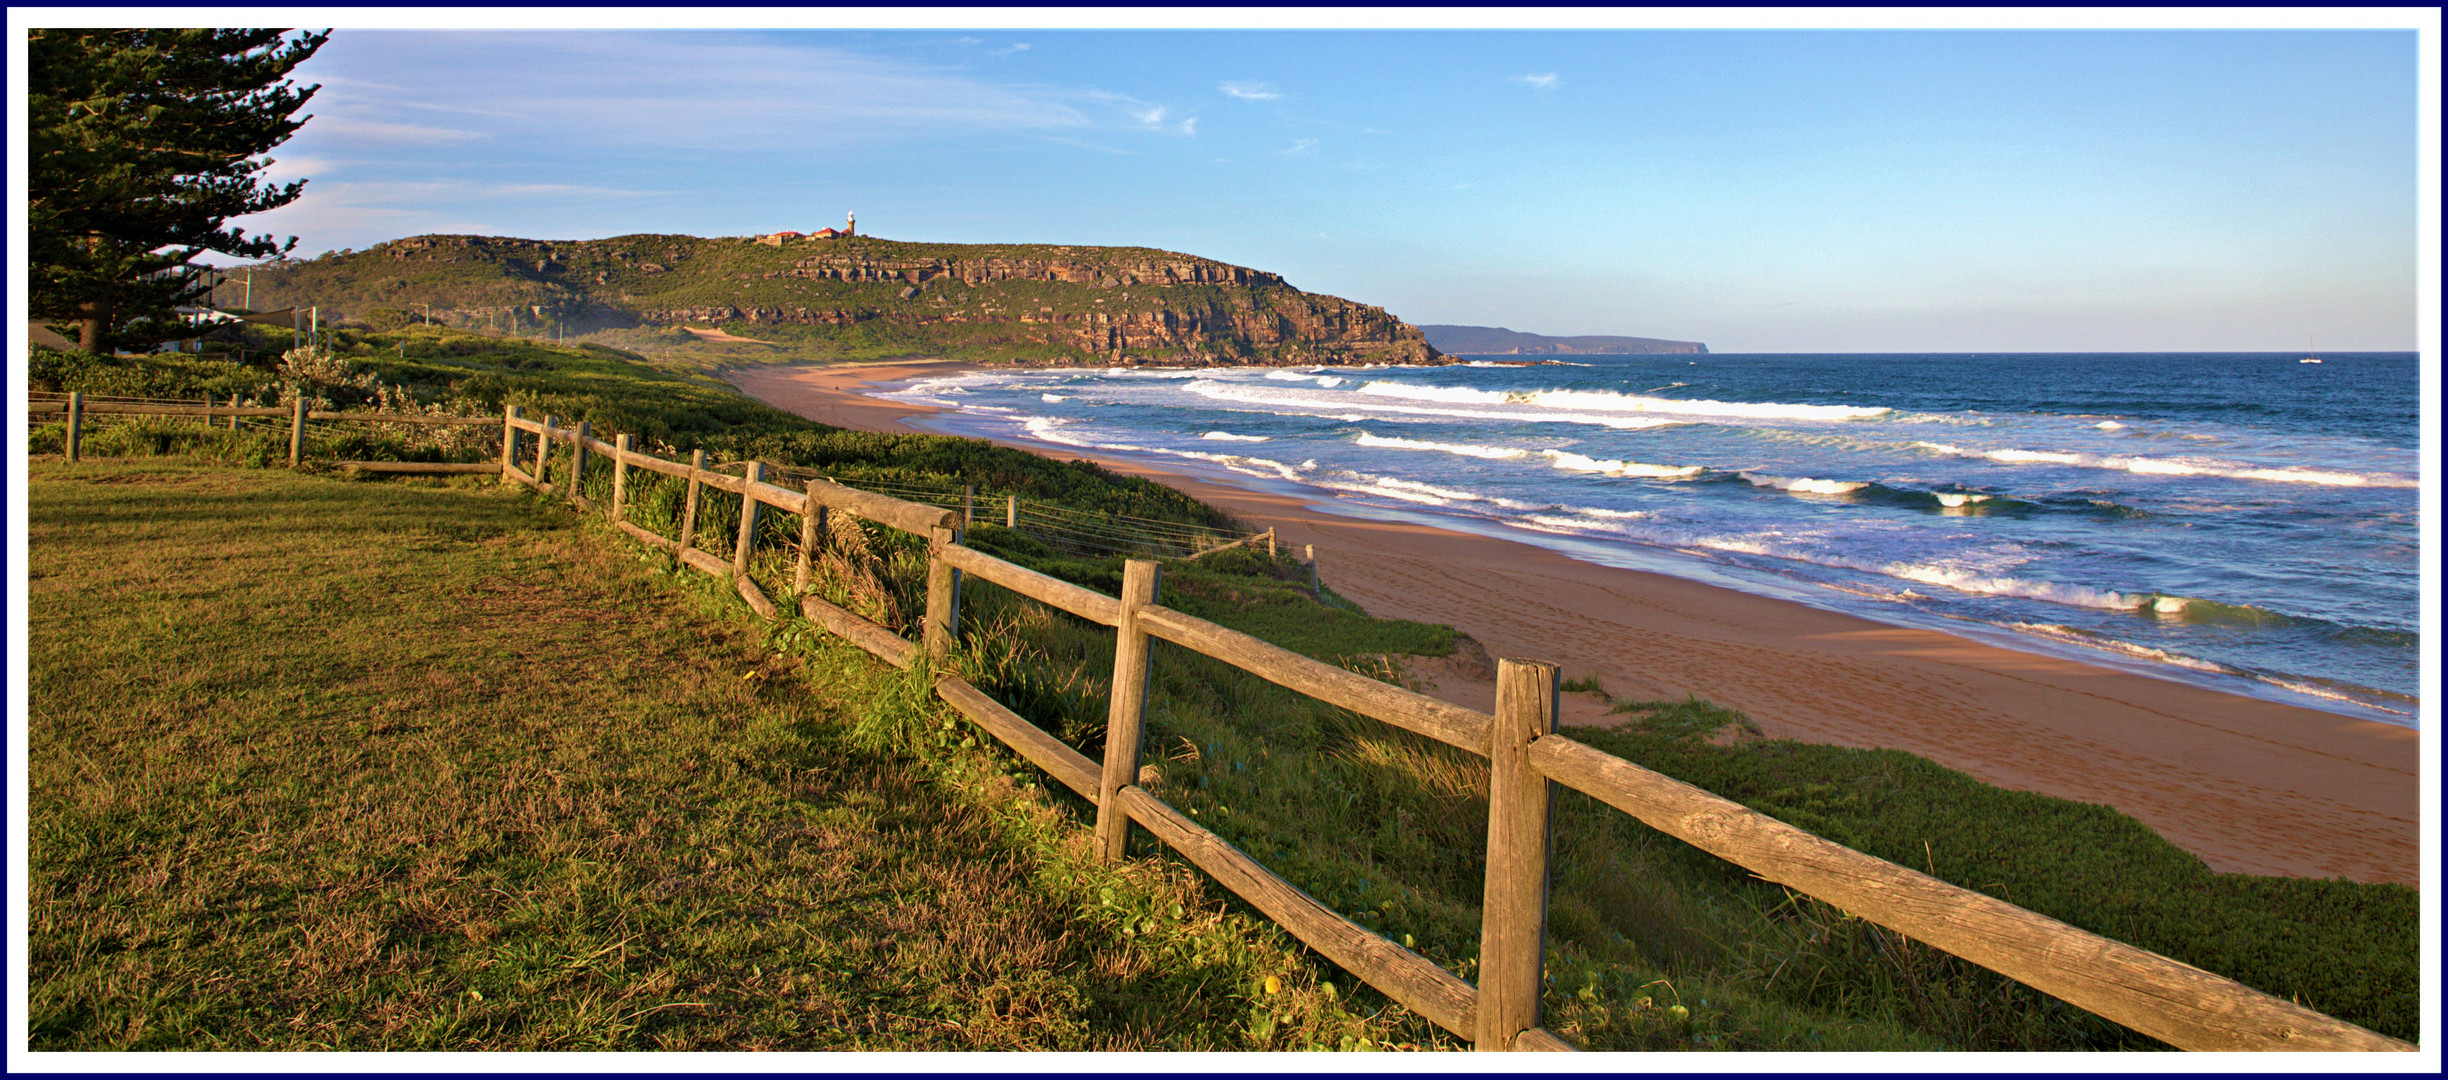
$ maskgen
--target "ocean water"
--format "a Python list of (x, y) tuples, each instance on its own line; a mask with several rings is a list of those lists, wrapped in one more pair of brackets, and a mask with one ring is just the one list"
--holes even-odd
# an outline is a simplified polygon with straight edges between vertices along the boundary
[(2419, 377), (2415, 354), (2345, 354), (2302, 365), (2294, 354), (1584, 356), (1532, 367), (1494, 356), (1450, 367), (1157, 370), (1093, 369), (973, 373), (893, 384), (883, 396), (947, 408), (928, 422), (935, 430), (1102, 451), (1309, 495), (1316, 504), (1367, 516), (1394, 516), (1536, 543), (1593, 561), (1672, 573), (1900, 624), (1927, 627), (2361, 717), (2413, 724), (2418, 705)]

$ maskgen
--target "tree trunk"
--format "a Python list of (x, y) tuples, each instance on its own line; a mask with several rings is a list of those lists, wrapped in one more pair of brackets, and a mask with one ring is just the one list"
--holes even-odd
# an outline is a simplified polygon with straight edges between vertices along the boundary
[(104, 353), (103, 338), (108, 326), (111, 305), (107, 297), (82, 301), (78, 304), (77, 319), (79, 326), (79, 349), (94, 353)]

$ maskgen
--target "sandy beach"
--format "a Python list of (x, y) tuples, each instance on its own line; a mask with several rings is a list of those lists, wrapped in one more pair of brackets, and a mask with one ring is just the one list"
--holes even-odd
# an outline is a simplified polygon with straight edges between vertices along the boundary
[[(1669, 576), (1581, 562), (1536, 546), (1413, 524), (1367, 520), (1314, 510), (1299, 498), (1171, 473), (1142, 463), (1016, 441), (1015, 446), (1063, 459), (1090, 457), (1120, 472), (1151, 477), (1225, 509), (1293, 546), (1314, 545), (1327, 583), (1377, 614), (1452, 624), (1498, 655), (1554, 661), (1568, 678), (1594, 675), (1619, 698), (1701, 697), (1745, 711), (1771, 735), (1821, 743), (1906, 750), (2002, 786), (2114, 806), (2225, 871), (2420, 884), (2419, 737), (2413, 729), (2255, 699), (1923, 630), (1893, 626)], [(870, 384), (962, 369), (949, 361), (759, 368), (730, 372), (732, 383), (756, 398), (819, 422), (861, 430), (911, 430), (902, 420), (936, 411), (862, 396)], [(1435, 673), (1440, 696), (1481, 709), (1492, 702), (1493, 685), (1449, 664)], [(1584, 695), (1567, 695), (1566, 723), (1597, 722), (1603, 710)]]

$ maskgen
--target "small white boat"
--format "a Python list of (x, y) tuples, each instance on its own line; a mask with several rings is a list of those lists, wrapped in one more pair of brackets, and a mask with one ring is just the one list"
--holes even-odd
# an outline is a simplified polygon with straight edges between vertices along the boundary
[(2324, 362), (2315, 355), (2317, 351), (2312, 339), (2308, 338), (2308, 354), (2313, 354), (2299, 360), (2299, 363), (2306, 364), (2319, 364)]

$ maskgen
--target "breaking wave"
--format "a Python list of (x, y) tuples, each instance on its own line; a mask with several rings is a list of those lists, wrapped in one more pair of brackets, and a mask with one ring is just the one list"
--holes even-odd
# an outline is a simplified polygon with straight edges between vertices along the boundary
[(1356, 393), (1410, 400), (1497, 406), (1529, 405), (1549, 409), (1597, 413), (1630, 412), (1723, 418), (1840, 421), (1870, 419), (1889, 415), (1894, 410), (1881, 406), (1836, 406), (1775, 403), (1727, 402), (1703, 399), (1678, 399), (1603, 391), (1550, 390), (1528, 391), (1502, 391), (1420, 385), (1382, 380), (1365, 383)]
[(2054, 464), (2119, 471), (2140, 475), (2220, 477), (2243, 480), (2349, 487), (2416, 488), (2416, 480), (2391, 473), (2357, 473), (2324, 469), (2255, 467), (2247, 463), (2202, 458), (2160, 458), (2061, 451), (2041, 451), (2010, 448), (1979, 450), (1944, 443), (1919, 441), (1912, 446), (1941, 455), (1988, 460), (2008, 464)]

